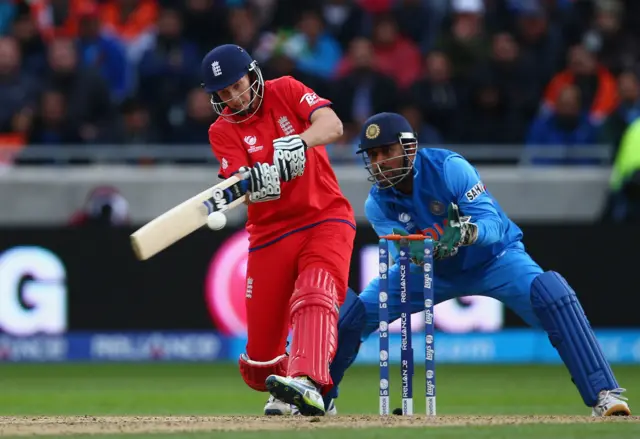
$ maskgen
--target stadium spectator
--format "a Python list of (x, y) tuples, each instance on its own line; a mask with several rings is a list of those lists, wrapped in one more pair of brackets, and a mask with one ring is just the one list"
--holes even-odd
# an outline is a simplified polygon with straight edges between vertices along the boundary
[(102, 32), (100, 20), (100, 12), (97, 4), (85, 4), (78, 12), (79, 25), (78, 40), (79, 65), (92, 68), (100, 72), (108, 85), (114, 102), (119, 102), (132, 92), (133, 83), (133, 71), (127, 60), (126, 50), (122, 42), (114, 35)]
[(154, 126), (152, 118), (148, 108), (140, 101), (134, 98), (127, 98), (120, 106), (120, 111), (117, 123), (117, 129), (112, 133), (114, 143), (126, 145), (142, 145), (155, 144), (159, 143), (160, 137), (160, 133), (156, 126)]
[(383, 14), (375, 17), (372, 38), (374, 46), (375, 62), (376, 69), (394, 79), (400, 89), (407, 89), (417, 79), (420, 73), (421, 63), (421, 53), (416, 43), (402, 36), (400, 33), (397, 22), (393, 16), (388, 14)]
[(602, 128), (600, 138), (602, 142), (613, 146), (614, 154), (617, 149), (621, 141), (623, 134), (631, 123), (640, 118), (640, 84), (638, 76), (634, 71), (624, 71), (618, 78), (618, 92), (620, 99), (619, 105), (611, 115), (606, 120)]
[(22, 63), (22, 72), (27, 75), (34, 76), (39, 76), (43, 75), (46, 69), (46, 48), (45, 43), (32, 18), (28, 13), (23, 13), (16, 16), (11, 29), (11, 34), (17, 41), (20, 47)]
[[(184, 25), (183, 28), (183, 37), (197, 45), (199, 53), (203, 56), (213, 47), (217, 45), (226, 43), (231, 39), (225, 23), (228, 23), (227, 16), (227, 9), (224, 2), (211, 0), (187, 0), (178, 2), (177, 6), (182, 7)], [(212, 29), (217, 30), (212, 33)]]
[(539, 81), (546, 84), (564, 64), (565, 38), (558, 24), (550, 20), (547, 11), (536, 1), (514, 2), (512, 27), (523, 54), (532, 60), (536, 68), (536, 73), (539, 77)]
[(333, 76), (337, 65), (342, 55), (342, 49), (333, 36), (325, 30), (323, 19), (320, 13), (316, 10), (307, 10), (302, 12), (293, 32), (284, 35), (282, 43), (282, 53), (295, 61), (297, 69), (307, 75), (316, 76), (327, 79)]
[(618, 106), (618, 98), (615, 78), (605, 67), (598, 63), (595, 55), (587, 50), (582, 44), (572, 46), (568, 54), (568, 65), (566, 69), (556, 74), (546, 88), (544, 93), (543, 110), (553, 110), (557, 104), (561, 93), (568, 85), (574, 84), (580, 91), (582, 109), (587, 111), (593, 123), (600, 123)]
[(9, 1), (4, 2), (0, 3), (0, 35), (6, 35), (9, 31), (17, 11), (16, 5), (14, 3)]
[(17, 41), (11, 37), (0, 37), (0, 132), (24, 135), (29, 130), (36, 104), (40, 84), (35, 78), (21, 73), (21, 54)]
[[(493, 79), (503, 90), (507, 106), (513, 111), (519, 112), (523, 118), (531, 119), (537, 112), (539, 105), (539, 97), (543, 86), (538, 77), (535, 64), (531, 58), (521, 52), (518, 44), (509, 32), (500, 32), (493, 35), (491, 54), (486, 61), (480, 62), (470, 81), (474, 82), (488, 77)], [(527, 83), (527, 88), (521, 85)]]
[(152, 117), (163, 131), (162, 136), (170, 138), (170, 119), (172, 111), (183, 106), (186, 93), (194, 86), (200, 83), (198, 75), (200, 63), (200, 58), (197, 47), (194, 43), (184, 38), (182, 34), (183, 24), (179, 11), (169, 8), (161, 9), (157, 28), (152, 35), (149, 48), (144, 52), (138, 68), (139, 84), (137, 97), (141, 100), (151, 109)]
[(368, 21), (366, 15), (358, 3), (350, 0), (326, 0), (322, 5), (322, 12), (327, 31), (333, 35), (343, 48), (348, 46), (354, 38), (365, 35), (366, 22)]
[(363, 9), (367, 12), (372, 15), (384, 13), (388, 13), (391, 9), (393, 4), (393, 0), (359, 0), (359, 3)]
[(419, 105), (415, 101), (412, 97), (408, 96), (406, 98), (400, 100), (401, 103), (398, 108), (398, 112), (409, 122), (417, 136), (418, 141), (420, 146), (431, 147), (444, 147), (442, 138), (438, 132), (433, 126), (426, 122)]
[(566, 84), (559, 92), (554, 111), (543, 113), (532, 122), (526, 144), (531, 147), (542, 147), (557, 148), (558, 152), (566, 152), (566, 157), (558, 158), (536, 158), (533, 162), (539, 164), (580, 164), (597, 163), (596, 160), (571, 157), (571, 148), (596, 144), (598, 131), (587, 112), (583, 110), (581, 91), (577, 85)]
[(450, 142), (457, 137), (457, 113), (464, 110), (461, 106), (463, 101), (461, 87), (451, 78), (451, 66), (448, 57), (442, 52), (433, 51), (425, 57), (421, 78), (411, 86), (410, 94), (418, 99), (422, 112), (425, 117), (443, 137), (444, 141)]
[(469, 93), (467, 104), (463, 107), (464, 111), (458, 112), (457, 134), (454, 138), (462, 144), (499, 145), (522, 143), (526, 130), (526, 125), (519, 112), (514, 111), (508, 100), (504, 87), (494, 78), (488, 77), (478, 79), (473, 85)]
[(262, 72), (265, 79), (271, 79), (287, 75), (292, 76), (305, 84), (316, 92), (319, 96), (329, 96), (331, 92), (330, 86), (334, 84), (329, 80), (316, 75), (311, 75), (304, 72), (300, 71), (295, 60), (282, 51), (279, 50), (272, 53), (269, 59), (264, 65)]
[(634, 68), (640, 55), (640, 48), (637, 43), (637, 36), (632, 28), (623, 27), (624, 4), (617, 0), (596, 0), (594, 4), (595, 11), (591, 27), (583, 36), (583, 44), (597, 54), (602, 65), (615, 74), (619, 73), (625, 69)]
[(484, 25), (484, 5), (482, 0), (452, 0), (453, 11), (450, 29), (444, 30), (438, 38), (435, 46), (436, 50), (443, 52), (451, 62), (451, 68), (452, 76), (457, 79), (466, 79), (467, 76), (479, 62), (487, 57), (490, 45)]
[(401, 34), (408, 39), (417, 43), (422, 53), (427, 53), (431, 47), (437, 35), (438, 23), (430, 13), (430, 9), (428, 3), (421, 0), (397, 0), (392, 12), (398, 25)]
[(342, 69), (346, 72), (344, 76), (335, 83), (334, 90), (331, 94), (335, 110), (343, 122), (354, 122), (361, 125), (371, 114), (386, 111), (394, 111), (397, 103), (397, 88), (393, 79), (386, 75), (377, 71), (375, 66), (374, 51), (371, 41), (365, 38), (356, 38), (351, 42), (349, 51), (346, 57), (342, 62)]
[(260, 35), (257, 21), (251, 8), (245, 7), (237, 7), (229, 10), (227, 24), (230, 37), (229, 42), (244, 48), (250, 53), (255, 53), (260, 41), (259, 40)]
[(41, 34), (44, 40), (48, 42), (56, 38), (74, 38), (78, 36), (80, 10), (93, 2), (93, 0), (36, 0), (31, 2), (31, 12), (33, 19)]
[(51, 41), (48, 47), (48, 60), (49, 72), (43, 79), (43, 85), (50, 90), (54, 89), (63, 93), (67, 98), (67, 110), (70, 123), (77, 128), (83, 141), (89, 143), (101, 143), (112, 127), (114, 113), (108, 86), (99, 73), (89, 68), (80, 68), (77, 50), (73, 40), (65, 38), (58, 38)]
[(173, 142), (177, 144), (196, 144), (205, 145), (208, 141), (208, 130), (210, 125), (215, 119), (215, 114), (210, 103), (210, 96), (200, 88), (194, 88), (188, 92), (185, 107), (185, 111), (181, 113), (180, 120), (176, 122), (173, 130), (172, 137)]
[(82, 141), (76, 128), (71, 124), (67, 114), (67, 107), (66, 96), (61, 92), (54, 90), (46, 90), (41, 96), (38, 108), (34, 116), (33, 124), (30, 128), (28, 140), (30, 144), (41, 145), (55, 145), (78, 144)]
[(158, 6), (156, 0), (108, 0), (103, 3), (101, 14), (101, 19), (106, 30), (116, 35), (125, 43), (128, 59), (135, 65), (145, 51), (152, 43), (152, 34), (155, 27), (158, 16)]
[(324, 19), (318, 11), (314, 10), (303, 11), (297, 26), (298, 33), (292, 38), (291, 44), (300, 48), (295, 54), (296, 66), (300, 71), (312, 76), (319, 76), (326, 79), (333, 76), (342, 55), (342, 50), (336, 39), (325, 29)]

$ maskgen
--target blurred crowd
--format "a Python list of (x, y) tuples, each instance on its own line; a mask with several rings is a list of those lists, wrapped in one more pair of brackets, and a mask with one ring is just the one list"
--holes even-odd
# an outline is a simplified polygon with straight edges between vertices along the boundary
[(408, 117), (423, 145), (609, 145), (615, 150), (628, 126), (640, 116), (640, 87), (638, 77), (640, 46), (640, 0), (625, 0), (101, 0), (3, 0), (0, 9), (0, 144), (11, 145), (122, 144), (207, 144), (207, 130), (214, 117), (208, 97), (200, 88), (199, 66), (202, 56), (216, 44), (235, 43), (245, 47), (259, 61), (266, 79), (291, 74), (331, 100), (345, 127), (343, 140), (329, 149), (335, 157), (349, 157), (362, 122), (376, 111), (397, 111)]

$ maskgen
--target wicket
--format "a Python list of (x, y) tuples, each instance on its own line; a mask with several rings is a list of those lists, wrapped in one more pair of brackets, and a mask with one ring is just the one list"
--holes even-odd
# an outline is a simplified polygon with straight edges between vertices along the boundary
[(400, 241), (400, 249), (398, 261), (400, 275), (400, 311), (401, 333), (401, 373), (402, 415), (413, 415), (413, 384), (412, 379), (414, 370), (411, 323), (411, 300), (409, 290), (410, 260), (410, 253), (409, 242), (414, 241), (424, 241), (424, 261), (423, 266), (424, 274), (423, 293), (425, 316), (425, 336), (426, 414), (430, 416), (436, 416), (435, 360), (434, 316), (433, 263), (433, 241), (422, 235), (387, 235), (380, 237), (379, 243), (379, 361), (380, 369), (379, 392), (379, 407), (380, 415), (389, 415), (390, 411), (389, 340), (389, 318), (388, 299), (389, 281), (388, 277), (389, 263), (389, 241)]

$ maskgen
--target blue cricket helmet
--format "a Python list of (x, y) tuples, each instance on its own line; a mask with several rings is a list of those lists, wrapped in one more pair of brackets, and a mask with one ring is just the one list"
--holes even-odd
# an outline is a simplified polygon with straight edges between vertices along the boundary
[(357, 153), (359, 154), (371, 149), (394, 144), (400, 142), (402, 138), (413, 139), (415, 141), (416, 137), (410, 124), (402, 115), (396, 113), (384, 112), (373, 115), (364, 122), (359, 140), (360, 144)]
[[(226, 44), (214, 48), (206, 54), (201, 63), (202, 85), (205, 91), (211, 95), (211, 102), (216, 113), (222, 117), (242, 115), (248, 115), (247, 119), (257, 112), (262, 100), (264, 88), (264, 80), (258, 64), (244, 48), (234, 44)], [(235, 110), (226, 115), (221, 114), (230, 101), (221, 101), (217, 93), (240, 80), (244, 75), (249, 75), (250, 85), (245, 92), (252, 92), (249, 109)], [(230, 121), (239, 122), (243, 121), (230, 119)], [(257, 98), (261, 101), (256, 102)]]
[[(417, 137), (410, 124), (401, 114), (385, 112), (376, 114), (367, 119), (363, 125), (359, 140), (359, 148), (356, 154), (362, 154), (366, 169), (370, 174), (369, 181), (373, 182), (381, 189), (392, 187), (404, 179), (411, 171), (413, 167), (413, 160), (418, 148)], [(402, 153), (395, 155), (385, 155), (383, 159), (372, 162), (370, 152), (375, 149), (383, 147), (389, 147), (399, 143), (402, 147)], [(398, 162), (397, 158), (402, 158), (402, 166), (389, 166)]]
[(216, 47), (206, 54), (202, 62), (201, 66), (203, 81), (203, 86), (207, 93), (215, 93), (233, 84), (245, 75), (249, 73), (249, 68), (254, 61), (247, 51), (239, 46), (231, 44), (227, 44)]

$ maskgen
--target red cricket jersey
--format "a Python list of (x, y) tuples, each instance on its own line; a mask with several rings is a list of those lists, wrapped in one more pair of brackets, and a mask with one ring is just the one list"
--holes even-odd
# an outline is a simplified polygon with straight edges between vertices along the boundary
[[(258, 162), (272, 164), (274, 155), (273, 140), (284, 136), (303, 133), (311, 124), (309, 120), (314, 110), (331, 105), (330, 101), (317, 96), (315, 92), (290, 76), (265, 81), (263, 102), (258, 112), (247, 121), (233, 124), (220, 116), (209, 128), (209, 138), (214, 154), (220, 163), (220, 176), (226, 179), (243, 166), (251, 166)], [(323, 221), (332, 220), (348, 222), (355, 227), (353, 209), (341, 191), (324, 146), (308, 148), (304, 175), (289, 182), (281, 182), (281, 197), (277, 200), (249, 204), (247, 230), (250, 236), (250, 248), (265, 246), (288, 234)]]

